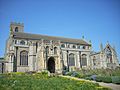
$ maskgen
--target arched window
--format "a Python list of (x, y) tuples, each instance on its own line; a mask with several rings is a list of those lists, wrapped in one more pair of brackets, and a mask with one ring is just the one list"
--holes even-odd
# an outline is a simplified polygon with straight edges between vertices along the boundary
[(23, 45), (25, 45), (25, 41), (23, 40), (21, 40), (20, 44)]
[(60, 46), (63, 48), (65, 48), (65, 45), (63, 44)]
[(69, 56), (69, 66), (75, 66), (75, 61), (74, 54), (71, 53)]
[(82, 49), (85, 49), (86, 47), (84, 45)]
[(18, 27), (15, 27), (15, 32), (18, 32)]
[(111, 52), (110, 47), (107, 47), (105, 51), (107, 58), (108, 59), (111, 64), (112, 62), (112, 50)]
[(96, 57), (94, 55), (93, 60), (93, 65), (96, 65)]
[(47, 46), (46, 48), (46, 52), (48, 55), (49, 51), (49, 46)]
[(23, 66), (27, 66), (28, 64), (28, 52), (26, 51), (21, 51), (20, 54), (20, 65)]
[(83, 66), (87, 66), (87, 55), (85, 54), (83, 54), (81, 60), (81, 65)]
[(36, 42), (36, 54), (37, 52), (38, 46), (38, 42)]
[(17, 40), (15, 40), (15, 44), (17, 44)]
[(54, 54), (57, 54), (57, 47), (54, 47)]
[(73, 48), (76, 48), (75, 44), (74, 46), (73, 44)]
[(70, 45), (67, 45), (67, 48), (70, 48)]

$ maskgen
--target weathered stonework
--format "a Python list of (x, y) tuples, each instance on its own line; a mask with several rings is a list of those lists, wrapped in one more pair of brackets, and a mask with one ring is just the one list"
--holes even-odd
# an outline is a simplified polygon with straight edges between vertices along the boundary
[[(21, 72), (36, 71), (38, 72), (43, 70), (47, 70), (51, 72), (52, 73), (63, 73), (61, 72), (65, 70), (72, 71), (79, 70), (82, 68), (87, 69), (102, 68), (115, 67), (119, 66), (118, 60), (116, 55), (115, 50), (112, 49), (114, 48), (110, 48), (110, 49), (114, 50), (112, 52), (112, 62), (107, 62), (106, 54), (105, 53), (103, 49), (100, 53), (92, 53), (91, 55), (91, 43), (84, 41), (86, 40), (80, 39), (73, 39), (67, 38), (57, 37), (42, 35), (38, 35), (34, 34), (24, 33), (24, 25), (19, 23), (11, 23), (10, 28), (12, 28), (12, 34), (11, 32), (9, 38), (7, 41), (6, 46), (5, 61), (9, 63), (5, 63), (5, 72)], [(27, 54), (25, 57), (24, 54), (24, 50)], [(96, 62), (93, 61), (93, 58), (96, 58)], [(23, 53), (23, 58), (22, 55), (22, 51)], [(108, 47), (109, 46), (110, 47), (110, 45), (106, 46)]]

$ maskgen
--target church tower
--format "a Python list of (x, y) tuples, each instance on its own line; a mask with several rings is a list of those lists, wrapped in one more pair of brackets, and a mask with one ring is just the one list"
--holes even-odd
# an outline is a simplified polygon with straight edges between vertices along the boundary
[(22, 23), (11, 22), (10, 27), (10, 32), (24, 32), (24, 24)]

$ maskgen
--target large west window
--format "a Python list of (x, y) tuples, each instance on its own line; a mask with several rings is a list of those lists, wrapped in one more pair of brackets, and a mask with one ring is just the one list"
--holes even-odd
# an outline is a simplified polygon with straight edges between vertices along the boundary
[(28, 64), (28, 52), (26, 51), (21, 51), (20, 54), (20, 65), (23, 66), (27, 66)]
[(112, 50), (111, 52), (110, 47), (107, 47), (105, 51), (107, 58), (109, 61), (107, 62), (112, 63)]

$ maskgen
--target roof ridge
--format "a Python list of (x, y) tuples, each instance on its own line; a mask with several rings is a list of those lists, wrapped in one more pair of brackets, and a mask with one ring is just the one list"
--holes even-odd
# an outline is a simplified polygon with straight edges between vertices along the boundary
[(58, 38), (62, 38), (69, 39), (80, 40), (84, 41), (86, 40), (76, 38), (72, 38), (61, 36), (54, 36), (42, 34), (37, 34), (33, 33), (35, 34), (23, 32), (13, 32), (15, 33), (28, 34), (41, 36), (51, 37), (55, 38), (53, 37)]
[(52, 36), (37, 34), (26, 33), (20, 32), (14, 32), (13, 34), (15, 38), (20, 38), (33, 39), (35, 40), (36, 38), (38, 40), (42, 38), (48, 40), (56, 40), (54, 41), (60, 40), (62, 42), (66, 42), (79, 44), (88, 45), (92, 45), (90, 44), (86, 41), (82, 39), (78, 39), (70, 38), (62, 37)]

